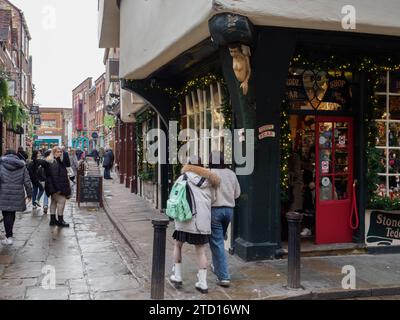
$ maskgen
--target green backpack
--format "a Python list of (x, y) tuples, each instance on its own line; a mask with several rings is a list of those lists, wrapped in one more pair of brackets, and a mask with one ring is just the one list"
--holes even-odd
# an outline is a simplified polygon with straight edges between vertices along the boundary
[(195, 211), (192, 215), (192, 200), (194, 204), (193, 194), (191, 189), (188, 183), (186, 174), (182, 181), (176, 181), (170, 193), (169, 199), (167, 200), (167, 204), (166, 215), (171, 218), (179, 222), (190, 221), (196, 213)]

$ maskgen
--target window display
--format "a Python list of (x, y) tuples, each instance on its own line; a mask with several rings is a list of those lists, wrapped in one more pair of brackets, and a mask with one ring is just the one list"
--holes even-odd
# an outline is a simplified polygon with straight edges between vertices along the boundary
[(379, 196), (393, 196), (397, 193), (400, 197), (400, 184), (398, 183), (400, 180), (400, 72), (386, 72), (380, 75), (376, 93), (379, 103), (380, 108), (375, 111), (377, 127), (378, 131), (376, 141), (376, 147), (380, 150), (381, 154), (380, 182), (376, 191)]

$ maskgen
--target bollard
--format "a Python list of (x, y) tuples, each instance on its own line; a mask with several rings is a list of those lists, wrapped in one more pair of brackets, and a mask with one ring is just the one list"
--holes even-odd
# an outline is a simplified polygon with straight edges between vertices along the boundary
[(288, 283), (287, 288), (296, 290), (302, 288), (300, 282), (300, 257), (301, 255), (300, 250), (300, 246), (301, 242), (300, 235), (301, 223), (303, 218), (303, 214), (298, 213), (294, 212), (290, 212), (286, 214), (289, 229), (288, 234)]
[(166, 230), (169, 223), (169, 219), (153, 219), (152, 222), (154, 230), (153, 255), (152, 266), (151, 289), (151, 299), (159, 300), (164, 299), (165, 266), (166, 246)]

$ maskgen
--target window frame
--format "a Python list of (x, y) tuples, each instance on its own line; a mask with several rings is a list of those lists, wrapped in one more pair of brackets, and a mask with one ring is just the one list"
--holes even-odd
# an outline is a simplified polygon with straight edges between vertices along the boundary
[(386, 152), (385, 158), (385, 173), (378, 173), (379, 177), (385, 177), (385, 184), (386, 196), (390, 196), (390, 178), (400, 176), (400, 169), (398, 173), (390, 173), (390, 150), (400, 151), (400, 143), (398, 147), (390, 146), (390, 138), (389, 140), (390, 132), (390, 125), (394, 123), (400, 125), (400, 119), (391, 119), (390, 110), (390, 98), (395, 96), (400, 97), (400, 93), (391, 93), (391, 75), (394, 73), (390, 71), (386, 71), (386, 88), (385, 92), (379, 91), (375, 92), (375, 97), (385, 97), (386, 105), (384, 111), (385, 118), (375, 119), (375, 123), (383, 123), (386, 131), (386, 140), (384, 146), (376, 146), (377, 149)]

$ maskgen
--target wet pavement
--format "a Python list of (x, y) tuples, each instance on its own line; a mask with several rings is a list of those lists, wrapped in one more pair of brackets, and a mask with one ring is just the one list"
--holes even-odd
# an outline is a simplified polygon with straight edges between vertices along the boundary
[[(150, 219), (163, 216), (146, 201), (134, 195), (115, 179), (111, 181), (105, 181), (105, 210), (95, 207), (78, 207), (74, 200), (68, 201), (64, 218), (72, 226), (68, 229), (61, 229), (57, 227), (49, 227), (49, 215), (43, 215), (42, 211), (18, 213), (15, 228), (15, 244), (7, 248), (0, 245), (0, 299), (26, 299), (93, 300), (100, 299), (123, 300), (150, 300), (150, 287), (153, 241), (153, 229)], [(173, 222), (168, 226), (166, 242), (165, 298), (171, 300), (211, 300), (282, 299), (328, 299), (371, 298), (371, 296), (394, 299), (400, 294), (400, 254), (372, 255), (363, 254), (313, 257), (303, 257), (301, 261), (301, 278), (302, 290), (287, 290), (287, 259), (269, 261), (245, 262), (236, 256), (229, 256), (229, 265), (232, 275), (231, 288), (223, 288), (216, 285), (216, 276), (209, 271), (208, 276), (209, 294), (203, 295), (195, 289), (196, 276), (197, 270), (193, 246), (185, 245), (183, 251), (183, 287), (177, 290), (168, 280), (173, 264), (172, 256), (173, 246), (172, 234), (174, 229)], [(342, 285), (346, 274), (345, 265), (355, 269), (354, 289), (344, 289)], [(2, 225), (0, 231), (4, 232)]]
[[(12, 299), (41, 300), (45, 299), (58, 300), (121, 299), (148, 299), (148, 293), (147, 278), (142, 278), (136, 274), (135, 268), (137, 257), (115, 229), (105, 214), (103, 210), (95, 207), (88, 207), (79, 209), (74, 201), (69, 201), (65, 213), (65, 220), (71, 224), (70, 228), (49, 227), (49, 215), (43, 215), (41, 210), (18, 213), (14, 230), (15, 241), (13, 246), (5, 247), (0, 246), (0, 299)], [(4, 235), (3, 225), (0, 229)], [(55, 279), (53, 276), (55, 270)]]
[[(171, 222), (167, 231), (166, 282), (165, 299), (188, 300), (210, 299), (215, 300), (272, 299), (334, 299), (375, 296), (396, 295), (400, 294), (400, 254), (373, 255), (363, 254), (342, 254), (329, 256), (303, 257), (301, 261), (301, 284), (304, 290), (287, 290), (287, 259), (269, 261), (245, 262), (236, 256), (229, 255), (229, 265), (232, 275), (231, 288), (223, 288), (216, 285), (216, 276), (209, 271), (208, 276), (209, 294), (203, 295), (195, 290), (196, 275), (197, 271), (193, 246), (185, 245), (183, 249), (183, 287), (177, 290), (168, 280), (172, 267), (173, 240), (172, 235), (175, 226)], [(114, 180), (105, 182), (105, 209), (110, 218), (138, 256), (142, 270), (151, 270), (153, 234), (151, 219), (163, 217), (158, 211), (153, 209), (149, 203), (138, 196), (129, 192), (114, 176)], [(350, 267), (354, 268), (355, 276), (354, 287), (343, 289), (343, 283)], [(150, 271), (144, 272), (150, 278)]]

